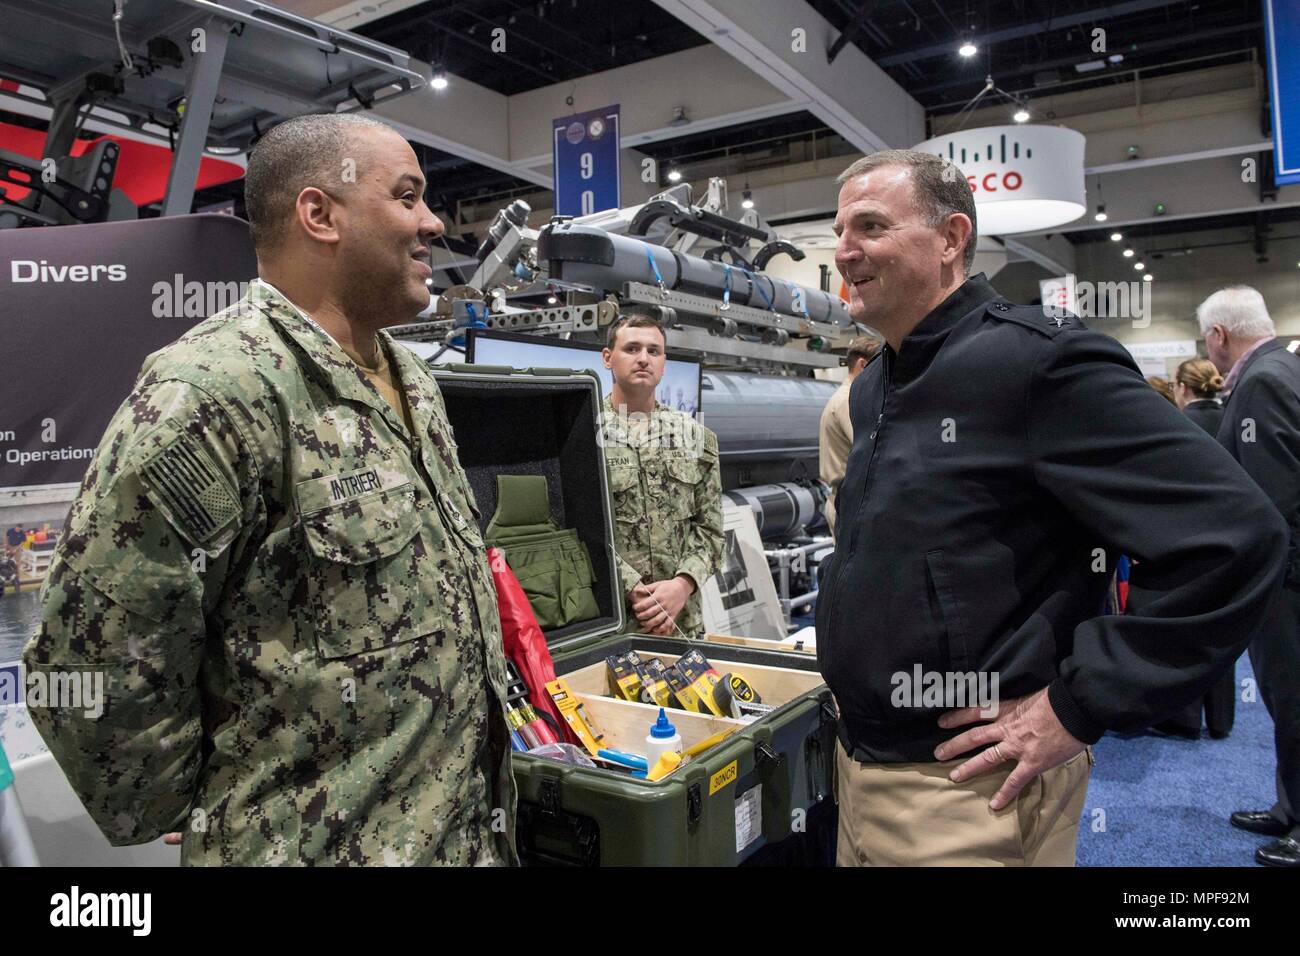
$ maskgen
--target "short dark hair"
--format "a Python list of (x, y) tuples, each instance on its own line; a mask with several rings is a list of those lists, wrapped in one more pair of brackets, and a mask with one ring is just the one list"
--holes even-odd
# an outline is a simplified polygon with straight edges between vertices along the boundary
[(610, 324), (607, 333), (606, 349), (614, 350), (618, 332), (625, 328), (653, 328), (658, 330), (664, 338), (665, 348), (667, 344), (666, 333), (661, 322), (647, 313), (631, 312), (622, 315)]
[(850, 370), (858, 359), (870, 361), (881, 347), (881, 341), (871, 336), (861, 336), (851, 341), (846, 349), (845, 364)]
[(274, 249), (283, 239), (298, 196), (303, 189), (313, 186), (337, 191), (343, 187), (343, 160), (359, 136), (379, 130), (396, 131), (370, 117), (354, 114), (310, 114), (289, 119), (274, 127), (257, 142), (250, 153), (244, 180), (245, 204), (255, 248), (260, 254)]
[(973, 194), (966, 177), (956, 165), (936, 155), (910, 149), (891, 149), (870, 154), (856, 161), (840, 174), (836, 181), (840, 185), (877, 168), (897, 166), (909, 169), (916, 199), (929, 224), (937, 229), (950, 214), (960, 213), (966, 215), (971, 221), (972, 229), (964, 250), (963, 269), (968, 275), (974, 259), (977, 236), (977, 219)]

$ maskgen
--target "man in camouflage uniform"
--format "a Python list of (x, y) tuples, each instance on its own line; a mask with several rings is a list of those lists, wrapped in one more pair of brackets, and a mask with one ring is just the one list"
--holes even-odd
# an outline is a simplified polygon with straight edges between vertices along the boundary
[(291, 119), (264, 136), (251, 156), (245, 189), (261, 276), (243, 299), (148, 359), (133, 391), (111, 422), (72, 509), (45, 587), (42, 625), (23, 655), (29, 671), (102, 671), (106, 677), (106, 709), (97, 721), (72, 708), (33, 710), (32, 717), (94, 819), (114, 845), (139, 843), (182, 830), (184, 864), (513, 864), (515, 799), (504, 714), (505, 671), (498, 615), (475, 508), (436, 384), (419, 359), (379, 329), (414, 317), (428, 302), (429, 244), (443, 229), (422, 200), (424, 183), (416, 157), (400, 135), (372, 120), (342, 115)]
[(616, 549), (622, 586), (627, 598), (629, 632), (698, 637), (703, 629), (699, 590), (720, 564), (723, 544), (720, 468), (716, 435), (699, 422), (656, 401), (655, 392), (665, 372), (665, 335), (656, 321), (647, 315), (620, 318), (610, 328), (602, 359), (614, 378), (612, 392), (604, 401), (602, 440), (609, 468), (616, 515)]

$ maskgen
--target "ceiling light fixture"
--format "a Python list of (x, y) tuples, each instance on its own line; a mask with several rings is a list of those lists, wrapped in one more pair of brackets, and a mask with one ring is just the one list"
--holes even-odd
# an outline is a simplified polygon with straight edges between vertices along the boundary
[(432, 88), (439, 91), (447, 89), (449, 84), (445, 70), (440, 68), (434, 72), (431, 81)]
[(682, 178), (682, 174), (680, 170), (673, 168), (668, 172), (667, 177), (669, 181), (674, 183), (679, 182)]
[[(1100, 196), (1085, 189), (1084, 135), (1073, 130), (1035, 122), (1028, 125), (1010, 124), (961, 129), (980, 102), (991, 107), (999, 97), (1010, 101), (1012, 110), (1022, 104), (999, 89), (990, 77), (983, 90), (965, 109), (956, 131), (931, 138), (912, 147), (916, 150), (945, 158), (956, 164), (987, 163), (991, 166), (975, 167), (981, 174), (972, 190), (980, 228), (986, 236), (997, 236), (1041, 231), (1086, 217)], [(998, 109), (980, 111), (986, 114)]]
[(958, 52), (962, 57), (967, 58), (973, 57), (978, 51), (976, 46), (971, 41), (967, 40), (959, 47)]
[(1145, 268), (1145, 264), (1140, 261), (1133, 264), (1136, 271), (1143, 271)]
[(746, 183), (746, 187), (743, 191), (742, 196), (742, 207), (747, 210), (754, 208), (754, 204), (751, 191)]
[(1114, 232), (1110, 234), (1110, 240), (1116, 242), (1121, 241), (1123, 237), (1120, 232)]
[(1026, 108), (1022, 104), (1013, 115), (1013, 120), (1017, 123), (1026, 123), (1030, 118), (1030, 114)]
[(1135, 251), (1130, 247), (1123, 250), (1123, 256), (1127, 258), (1131, 258), (1135, 255)]
[(1149, 282), (1153, 280), (1153, 274), (1147, 273), (1143, 275), (1143, 280)]
[(1104, 203), (1097, 203), (1096, 210), (1094, 217), (1095, 221), (1100, 222), (1106, 221), (1108, 217), (1105, 208), (1106, 208)]

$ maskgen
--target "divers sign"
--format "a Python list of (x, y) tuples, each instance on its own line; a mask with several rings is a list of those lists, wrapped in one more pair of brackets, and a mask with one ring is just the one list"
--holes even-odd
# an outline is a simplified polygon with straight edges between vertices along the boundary
[(620, 207), (620, 109), (618, 105), (553, 119), (553, 163), (555, 210), (557, 215), (579, 217)]
[(1003, 235), (1043, 230), (1073, 221), (1085, 213), (1084, 135), (1063, 127), (1014, 125), (979, 128), (936, 137), (918, 144), (915, 148), (950, 161), (962, 171), (974, 195), (980, 235)]
[[(110, 418), (130, 393), (146, 357), (178, 338), (199, 320), (237, 301), (239, 289), (256, 276), (256, 261), (246, 223), (229, 216), (198, 215), (37, 229), (0, 229), (0, 289), (0, 327), (4, 332), (5, 388), (0, 407), (0, 489), (80, 483)], [(220, 304), (201, 294), (193, 301), (190, 292), (220, 288)]]

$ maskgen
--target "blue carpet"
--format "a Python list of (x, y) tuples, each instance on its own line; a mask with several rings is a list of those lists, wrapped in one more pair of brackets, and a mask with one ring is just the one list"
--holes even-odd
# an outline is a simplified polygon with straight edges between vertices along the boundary
[(1262, 701), (1242, 702), (1242, 680), (1254, 678), (1248, 657), (1244, 654), (1237, 664), (1237, 695), (1235, 725), (1226, 740), (1211, 740), (1205, 732), (1198, 741), (1165, 736), (1153, 731), (1137, 735), (1106, 735), (1095, 747), (1096, 761), (1081, 822), (1077, 861), (1079, 866), (1254, 866), (1253, 850), (1269, 839), (1231, 828), (1227, 818), (1234, 809), (1267, 809), (1275, 802), (1273, 724)]

